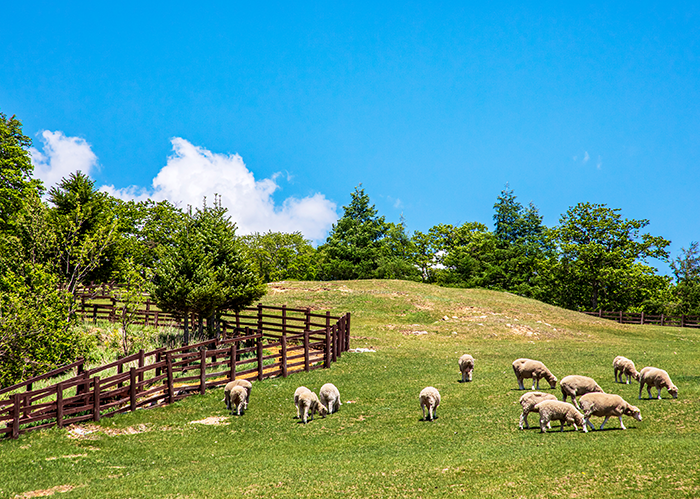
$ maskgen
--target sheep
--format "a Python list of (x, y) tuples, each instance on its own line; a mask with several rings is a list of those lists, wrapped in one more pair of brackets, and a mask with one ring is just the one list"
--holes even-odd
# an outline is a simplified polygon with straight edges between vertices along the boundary
[(234, 415), (234, 407), (236, 410), (236, 415), (241, 416), (245, 409), (246, 403), (247, 391), (244, 386), (237, 385), (239, 386), (233, 386), (229, 394), (229, 402), (231, 409), (231, 414)]
[(524, 386), (523, 379), (528, 378), (532, 378), (533, 380), (532, 390), (539, 389), (539, 380), (544, 377), (549, 383), (551, 388), (554, 389), (557, 383), (557, 379), (542, 362), (529, 359), (521, 358), (513, 361), (513, 367), (519, 386), (519, 390), (525, 390)]
[(338, 411), (341, 404), (339, 391), (337, 387), (331, 383), (325, 383), (321, 388), (319, 394), (320, 401), (322, 405), (326, 406), (329, 414), (331, 414)]
[(567, 396), (570, 396), (577, 408), (580, 408), (578, 401), (576, 400), (576, 396), (582, 395), (588, 393), (597, 392), (604, 393), (601, 387), (590, 377), (575, 375), (570, 375), (563, 378), (560, 383), (560, 387), (562, 392), (564, 402), (566, 402)]
[(651, 386), (654, 385), (657, 390), (657, 399), (661, 399), (661, 389), (665, 387), (675, 400), (678, 395), (678, 389), (672, 382), (667, 372), (661, 369), (653, 367), (646, 367), (640, 371), (640, 378), (639, 399), (642, 399), (642, 390), (646, 383), (649, 399), (652, 399), (651, 390)]
[(540, 415), (540, 427), (541, 433), (546, 433), (546, 429), (550, 421), (557, 420), (561, 421), (560, 431), (562, 432), (565, 424), (573, 424), (575, 430), (578, 430), (578, 424), (582, 427), (585, 433), (587, 433), (587, 428), (585, 424), (583, 415), (571, 404), (566, 402), (561, 402), (557, 400), (546, 400), (537, 404), (534, 408)]
[(310, 390), (304, 386), (300, 386), (295, 390), (294, 397), (294, 403), (296, 407), (297, 414), (296, 417), (297, 419), (301, 418), (300, 407), (300, 400), (299, 402), (300, 396), (304, 393), (312, 391)]
[(580, 396), (580, 404), (584, 413), (585, 422), (595, 431), (595, 428), (590, 421), (590, 416), (606, 417), (600, 427), (601, 431), (611, 415), (619, 418), (621, 429), (626, 430), (622, 420), (622, 415), (632, 416), (639, 421), (643, 420), (640, 411), (636, 406), (632, 406), (623, 399), (619, 395), (602, 393), (590, 393)]
[(557, 400), (556, 396), (552, 394), (548, 394), (541, 392), (529, 392), (521, 395), (519, 402), (522, 408), (519, 425), (520, 429), (527, 428), (529, 429), (527, 418), (530, 412), (536, 412), (534, 408), (539, 403), (545, 400)]
[(619, 382), (622, 383), (623, 381), (623, 373), (626, 377), (626, 384), (630, 384), (630, 378), (633, 377), (638, 382), (641, 374), (637, 371), (636, 371), (634, 363), (629, 359), (622, 356), (618, 356), (614, 359), (613, 363), (615, 382), (618, 382), (618, 374), (619, 376)]
[(472, 375), (474, 367), (474, 359), (470, 354), (465, 354), (460, 357), (459, 362), (459, 366), (462, 376), (462, 382), (472, 381)]
[(320, 401), (317, 395), (313, 392), (307, 389), (301, 390), (299, 394), (295, 394), (295, 402), (297, 405), (297, 413), (299, 418), (300, 411), (304, 411), (301, 417), (304, 424), (306, 424), (310, 414), (310, 419), (313, 420), (315, 413), (319, 413), (323, 418), (328, 414), (328, 410)]
[(431, 386), (423, 389), (420, 393), (419, 397), (421, 408), (423, 412), (423, 420), (425, 420), (425, 408), (428, 407), (428, 420), (432, 420), (436, 418), (436, 412), (437, 408), (440, 404), (440, 395), (437, 389)]
[(236, 386), (242, 386), (246, 391), (245, 405), (245, 409), (247, 410), (249, 401), (250, 393), (252, 388), (252, 384), (248, 381), (244, 379), (240, 379), (229, 382), (225, 387), (224, 392), (224, 401), (228, 410), (231, 410), (230, 395), (231, 390)]

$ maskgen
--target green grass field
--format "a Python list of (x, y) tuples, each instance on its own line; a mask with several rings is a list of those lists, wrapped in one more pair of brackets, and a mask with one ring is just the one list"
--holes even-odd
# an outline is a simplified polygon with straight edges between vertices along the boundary
[[(356, 281), (333, 283), (275, 283), (264, 303), (309, 306), (334, 313), (352, 312), (352, 347), (372, 347), (374, 353), (345, 353), (332, 368), (254, 383), (249, 411), (241, 418), (226, 415), (221, 388), (165, 407), (102, 420), (101, 431), (70, 439), (70, 428), (40, 432), (0, 442), (0, 497), (31, 497), (28, 492), (54, 493), (60, 498), (126, 498), (335, 497), (700, 497), (700, 330), (642, 326), (623, 326), (503, 293), (452, 289), (398, 281)], [(604, 431), (591, 432), (518, 430), (520, 394), (510, 363), (519, 356), (542, 360), (559, 379), (571, 373), (593, 376), (606, 392), (619, 394), (642, 410), (643, 422), (625, 418), (628, 431), (621, 431), (616, 419), (609, 420)], [(638, 369), (650, 364), (667, 370), (680, 391), (676, 401), (663, 391), (663, 400), (637, 400), (638, 384), (615, 384), (611, 362), (617, 354), (633, 359)], [(302, 384), (316, 391), (327, 381), (339, 387), (343, 404), (339, 413), (302, 425), (294, 418), (293, 391)], [(418, 400), (419, 390), (432, 384), (443, 395), (436, 422), (423, 422)], [(456, 361), (463, 352), (476, 358), (474, 382), (462, 384)], [(192, 424), (209, 416), (227, 416), (223, 425)], [(530, 415), (531, 427), (538, 428), (537, 414)], [(597, 427), (603, 419), (592, 418)]]

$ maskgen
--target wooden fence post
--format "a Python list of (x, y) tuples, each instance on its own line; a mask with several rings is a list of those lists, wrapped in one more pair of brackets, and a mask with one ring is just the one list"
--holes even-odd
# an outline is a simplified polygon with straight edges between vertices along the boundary
[(307, 307), (305, 313), (305, 329), (306, 331), (310, 331), (310, 330), (311, 324), (310, 326), (311, 319), (310, 317), (311, 309)]
[(331, 352), (333, 348), (333, 343), (331, 333), (331, 329), (327, 323), (325, 330), (325, 347), (324, 364), (324, 368), (330, 368), (331, 364), (331, 359), (332, 355)]
[(621, 311), (619, 311), (619, 323), (623, 323), (623, 312)]
[(63, 390), (62, 383), (58, 383), (56, 386), (56, 423), (59, 428), (63, 428), (63, 413), (64, 409), (63, 402)]
[(640, 324), (644, 326), (645, 316), (644, 312), (641, 312)]
[(304, 370), (308, 373), (310, 370), (310, 357), (309, 359), (310, 353), (310, 345), (309, 338), (310, 332), (307, 328), (304, 332)]
[(95, 305), (93, 305), (93, 323), (96, 324), (97, 324), (97, 311), (98, 307), (95, 303)]
[(257, 328), (258, 332), (262, 333), (263, 327), (263, 305), (262, 303), (258, 303), (257, 310), (258, 308), (257, 315)]
[(130, 396), (130, 409), (132, 412), (136, 410), (136, 382), (137, 384), (136, 368), (131, 366), (130, 371), (130, 386), (129, 390)]
[[(139, 352), (138, 365), (139, 369), (144, 367), (145, 363), (145, 360), (144, 349), (140, 349)], [(144, 380), (144, 372), (140, 370), (139, 374), (138, 375), (138, 380), (141, 384)], [(142, 388), (139, 388), (138, 392), (144, 391), (144, 387), (140, 387)]]
[(16, 439), (19, 437), (20, 419), (20, 407), (22, 396), (18, 393), (13, 395), (14, 402), (13, 409), (13, 416), (12, 431), (11, 438)]
[(207, 352), (205, 348), (203, 347), (200, 352), (200, 394), (204, 394), (206, 389), (206, 354)]
[(327, 343), (330, 348), (330, 357), (328, 360), (328, 365), (325, 367), (330, 367), (330, 363), (337, 361), (337, 339), (333, 333), (331, 325), (330, 311), (327, 311), (325, 319), (326, 339)]
[(171, 352), (167, 351), (166, 354), (166, 366), (167, 374), (168, 396), (168, 404), (172, 404), (174, 401), (174, 393), (172, 356)]
[(286, 335), (283, 334), (281, 341), (281, 363), (282, 375), (284, 379), (288, 376), (287, 357), (287, 340)]
[(257, 339), (257, 354), (258, 370), (258, 374), (257, 378), (259, 382), (263, 379), (263, 355), (262, 330), (260, 330), (260, 335)]
[(685, 322), (686, 324), (686, 315), (684, 314), (682, 314), (681, 319), (681, 323), (680, 327), (686, 327)]
[(93, 393), (93, 421), (100, 421), (100, 409), (101, 399), (100, 401), (101, 393), (101, 387), (100, 385), (101, 381), (100, 377), (96, 376), (93, 380), (93, 388), (94, 386)]
[(659, 325), (664, 326), (665, 318), (663, 312), (661, 315), (661, 324)]
[[(84, 360), (82, 357), (79, 359), (81, 363), (77, 366), (77, 370), (76, 375), (78, 377), (84, 374)], [(86, 391), (86, 387), (84, 385), (80, 384), (76, 386), (76, 395), (78, 395), (83, 392)]]
[(347, 312), (346, 315), (345, 331), (344, 333), (345, 337), (344, 344), (344, 351), (348, 351), (350, 347), (350, 336), (351, 326), (350, 328), (351, 322), (351, 313)]
[[(162, 352), (158, 351), (155, 356), (155, 360), (156, 364), (159, 364), (162, 360)], [(162, 369), (161, 367), (157, 367), (155, 372), (155, 376), (158, 377), (162, 374)]]

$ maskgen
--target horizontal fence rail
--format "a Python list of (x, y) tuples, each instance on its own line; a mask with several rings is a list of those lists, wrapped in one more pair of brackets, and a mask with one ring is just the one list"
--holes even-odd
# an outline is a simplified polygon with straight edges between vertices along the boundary
[[(225, 314), (223, 320), (230, 325), (227, 332), (220, 337), (172, 349), (161, 348), (148, 352), (140, 351), (104, 365), (87, 369), (81, 360), (2, 390), (0, 394), (10, 394), (0, 402), (0, 435), (18, 439), (20, 434), (55, 426), (62, 427), (83, 421), (98, 421), (102, 418), (140, 409), (167, 405), (193, 394), (204, 394), (207, 389), (219, 387), (237, 378), (260, 380), (277, 376), (287, 377), (292, 372), (328, 368), (349, 349), (350, 327), (350, 313), (335, 318), (328, 311), (324, 314), (311, 313), (310, 309), (294, 309), (285, 307), (268, 307), (261, 305), (235, 314)], [(76, 368), (75, 376), (43, 388), (33, 389), (33, 383), (69, 372)]]
[(615, 321), (624, 324), (652, 325), (678, 327), (700, 328), (700, 316), (694, 315), (684, 315), (674, 316), (662, 314), (635, 313), (616, 311), (595, 311), (593, 312), (582, 312), (588, 315)]

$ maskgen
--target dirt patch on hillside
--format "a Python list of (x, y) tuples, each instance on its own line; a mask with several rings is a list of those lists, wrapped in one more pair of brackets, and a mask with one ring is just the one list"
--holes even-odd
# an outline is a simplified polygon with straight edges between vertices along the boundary
[(46, 497), (54, 495), (56, 493), (63, 493), (68, 492), (76, 488), (76, 486), (70, 485), (60, 485), (47, 489), (43, 489), (39, 490), (29, 491), (19, 495), (14, 496), (15, 499), (26, 499), (38, 497)]
[(134, 435), (154, 430), (153, 428), (144, 424), (122, 428), (106, 428), (96, 425), (88, 424), (87, 424), (71, 428), (68, 432), (68, 438), (75, 439), (93, 440), (99, 438), (101, 434), (108, 436)]
[(212, 425), (216, 426), (221, 425), (226, 425), (230, 424), (227, 417), (219, 416), (211, 416), (213, 417), (208, 417), (201, 420), (192, 421), (188, 424), (195, 424)]

